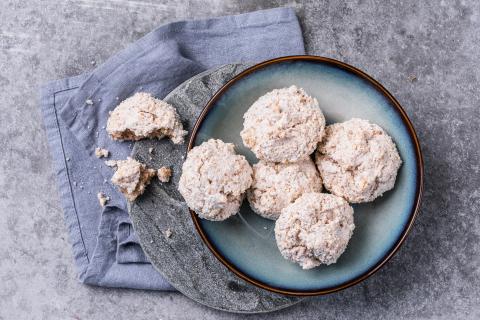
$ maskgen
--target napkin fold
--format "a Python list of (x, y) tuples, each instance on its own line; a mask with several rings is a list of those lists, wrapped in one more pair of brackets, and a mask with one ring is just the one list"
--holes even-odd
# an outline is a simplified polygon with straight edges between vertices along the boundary
[[(47, 83), (41, 90), (41, 107), (66, 223), (80, 281), (86, 284), (110, 287), (162, 290), (175, 290), (152, 266), (143, 252), (134, 231), (128, 214), (126, 201), (109, 181), (113, 172), (104, 163), (104, 159), (96, 159), (94, 151), (97, 146), (108, 149), (112, 155), (107, 159), (125, 159), (131, 152), (133, 143), (112, 141), (104, 131), (109, 113), (119, 102), (139, 91), (149, 92), (158, 98), (163, 98), (172, 90), (187, 79), (212, 67), (238, 62), (257, 62), (280, 56), (304, 54), (303, 38), (298, 20), (292, 8), (277, 8), (238, 15), (203, 20), (175, 22), (160, 27), (129, 46), (89, 73)], [(97, 199), (97, 192), (102, 192), (111, 198), (106, 207), (102, 208)]]

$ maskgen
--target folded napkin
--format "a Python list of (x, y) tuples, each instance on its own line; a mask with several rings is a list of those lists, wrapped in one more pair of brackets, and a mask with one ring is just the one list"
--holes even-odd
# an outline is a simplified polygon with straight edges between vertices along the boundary
[[(80, 281), (87, 284), (111, 287), (164, 290), (174, 290), (165, 279), (154, 269), (141, 249), (128, 215), (126, 201), (109, 182), (113, 171), (104, 164), (104, 159), (96, 159), (94, 151), (97, 146), (107, 148), (111, 154), (110, 159), (124, 159), (131, 153), (132, 143), (112, 141), (105, 132), (108, 113), (121, 101), (139, 91), (148, 92), (161, 99), (177, 86), (194, 75), (213, 67), (233, 62), (256, 62), (280, 56), (304, 54), (304, 46), (300, 26), (293, 10), (289, 8), (279, 8), (205, 20), (177, 22), (165, 25), (148, 34), (111, 58), (90, 73), (48, 83), (41, 89), (41, 106), (66, 222)], [(110, 196), (107, 206), (102, 209), (97, 198), (98, 191)]]

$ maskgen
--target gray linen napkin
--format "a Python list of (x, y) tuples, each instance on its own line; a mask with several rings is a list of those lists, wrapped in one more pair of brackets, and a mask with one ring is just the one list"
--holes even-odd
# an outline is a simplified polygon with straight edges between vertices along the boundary
[[(97, 146), (108, 148), (111, 153), (110, 159), (125, 159), (131, 152), (132, 144), (112, 141), (106, 134), (104, 129), (109, 112), (122, 100), (139, 91), (149, 92), (158, 98), (162, 98), (178, 85), (192, 76), (215, 66), (235, 62), (256, 62), (276, 57), (304, 53), (303, 37), (296, 15), (291, 8), (279, 8), (205, 20), (177, 22), (165, 25), (148, 34), (111, 58), (90, 73), (48, 83), (41, 89), (41, 106), (66, 222), (80, 281), (87, 284), (111, 287), (163, 290), (174, 290), (153, 267), (145, 256), (134, 233), (128, 214), (125, 200), (109, 182), (112, 172), (101, 159), (95, 158), (94, 151)], [(105, 208), (100, 207), (96, 195), (100, 190), (111, 198)], [(94, 104), (87, 103), (90, 99)]]

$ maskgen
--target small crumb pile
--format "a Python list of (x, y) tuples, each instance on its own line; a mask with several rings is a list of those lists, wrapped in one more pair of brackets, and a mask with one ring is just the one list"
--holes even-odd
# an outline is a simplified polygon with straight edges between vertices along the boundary
[(168, 136), (175, 144), (180, 144), (184, 142), (184, 136), (188, 133), (183, 128), (180, 118), (175, 108), (169, 104), (161, 100), (155, 98), (148, 93), (139, 92), (123, 101), (112, 111), (108, 120), (106, 129), (113, 140), (132, 140), (136, 141), (146, 138), (154, 138), (161, 139)]
[(117, 170), (111, 178), (112, 183), (115, 184), (129, 201), (133, 201), (144, 192), (146, 185), (148, 185), (154, 175), (155, 177), (156, 171), (146, 167), (147, 166), (129, 157), (125, 160), (120, 160), (116, 161)]
[(103, 157), (107, 158), (109, 156), (109, 152), (108, 150), (103, 148), (97, 147), (95, 150), (95, 155), (97, 158), (101, 158)]

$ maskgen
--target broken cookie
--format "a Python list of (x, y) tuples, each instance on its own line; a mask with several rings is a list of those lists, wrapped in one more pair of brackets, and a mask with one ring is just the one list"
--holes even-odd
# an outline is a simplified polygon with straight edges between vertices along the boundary
[(112, 183), (116, 185), (124, 195), (127, 200), (133, 201), (144, 192), (146, 185), (148, 185), (154, 175), (155, 177), (156, 171), (148, 168), (143, 164), (129, 157), (125, 160), (120, 160), (116, 162), (117, 170), (111, 178)]
[(110, 136), (115, 140), (133, 140), (135, 141), (146, 138), (154, 138), (161, 139), (168, 136), (174, 144), (180, 144), (184, 142), (184, 136), (188, 133), (183, 128), (180, 118), (175, 108), (169, 104), (161, 100), (155, 98), (148, 93), (139, 92), (120, 103), (111, 113), (107, 123), (106, 129)]

